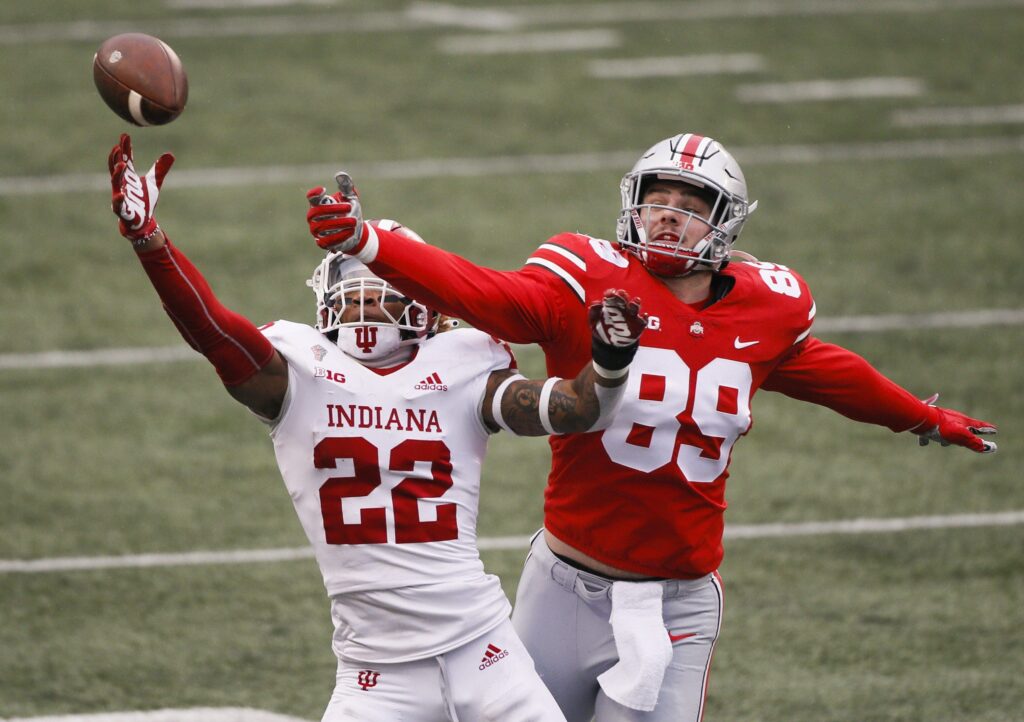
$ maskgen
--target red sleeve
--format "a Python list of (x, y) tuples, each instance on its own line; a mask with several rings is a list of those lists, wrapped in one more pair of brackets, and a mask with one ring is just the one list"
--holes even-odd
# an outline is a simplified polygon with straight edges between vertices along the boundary
[(796, 399), (825, 406), (853, 420), (885, 426), (896, 432), (907, 431), (920, 425), (927, 417), (926, 405), (915, 396), (880, 373), (862, 357), (844, 348), (810, 337), (794, 349), (792, 353), (775, 368), (762, 384), (762, 388), (779, 392)]
[(236, 386), (250, 379), (269, 363), (276, 351), (251, 321), (225, 307), (216, 297), (205, 279), (184, 254), (167, 239), (165, 245), (156, 250), (139, 253), (138, 258), (162, 301), (165, 311), (188, 344), (207, 358), (215, 368), (225, 386)]
[(368, 264), (373, 271), (407, 295), (444, 314), (465, 320), (476, 328), (513, 343), (542, 342), (557, 337), (564, 322), (562, 294), (553, 291), (553, 277), (531, 266), (518, 271), (499, 271), (477, 265), (459, 256), (436, 247), (419, 243), (395, 233), (377, 228), (379, 243), (376, 258)]

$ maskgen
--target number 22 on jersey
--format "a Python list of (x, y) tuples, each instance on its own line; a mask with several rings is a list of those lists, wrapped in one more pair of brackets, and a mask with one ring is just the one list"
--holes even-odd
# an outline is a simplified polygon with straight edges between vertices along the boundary
[(379, 450), (367, 439), (360, 437), (326, 437), (314, 447), (314, 466), (318, 469), (351, 468), (352, 474), (327, 478), (319, 490), (326, 542), (333, 545), (368, 544), (386, 544), (389, 540), (389, 526), (393, 531), (393, 539), (396, 544), (444, 541), (458, 539), (457, 506), (454, 502), (435, 505), (436, 520), (421, 520), (419, 511), (420, 501), (441, 497), (453, 486), (450, 450), (441, 440), (406, 439), (391, 450), (386, 470), (398, 474), (413, 473), (416, 462), (429, 462), (430, 478), (409, 475), (394, 486), (390, 495), (391, 515), (385, 506), (360, 509), (358, 522), (346, 522), (343, 507), (344, 500), (367, 496), (382, 484)]
[[(752, 386), (752, 373), (749, 364), (729, 359), (717, 358), (695, 372), (674, 351), (667, 349), (640, 347), (631, 369), (624, 401), (611, 426), (602, 434), (603, 445), (611, 460), (620, 465), (643, 472), (650, 472), (674, 461), (688, 482), (707, 483), (715, 481), (725, 471), (733, 444), (751, 426), (750, 402)], [(679, 442), (682, 413), (689, 417), (701, 436), (701, 446)]]

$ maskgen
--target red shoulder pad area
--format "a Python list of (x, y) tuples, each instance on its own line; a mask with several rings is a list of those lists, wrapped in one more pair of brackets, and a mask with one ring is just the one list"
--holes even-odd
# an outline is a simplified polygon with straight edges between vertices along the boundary
[(585, 304), (588, 297), (588, 283), (623, 271), (629, 267), (629, 260), (617, 245), (605, 240), (576, 233), (563, 233), (552, 237), (538, 247), (526, 261), (526, 265), (542, 268), (562, 280), (579, 302)]
[(815, 303), (809, 287), (802, 277), (794, 270), (781, 264), (760, 261), (754, 262), (732, 263), (722, 272), (737, 279), (734, 292), (742, 293), (746, 302), (760, 314), (764, 315), (766, 322), (787, 327), (794, 335), (794, 343), (798, 343), (808, 336), (816, 313)]

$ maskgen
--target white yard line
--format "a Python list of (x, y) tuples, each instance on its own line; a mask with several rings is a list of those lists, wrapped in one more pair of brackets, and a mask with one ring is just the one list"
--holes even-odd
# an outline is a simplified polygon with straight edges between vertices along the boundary
[(814, 80), (780, 83), (765, 83), (740, 85), (735, 90), (735, 96), (738, 101), (746, 103), (785, 103), (815, 101), (828, 101), (852, 99), (906, 97), (917, 97), (923, 95), (925, 91), (924, 83), (920, 79), (903, 77), (869, 77), (843, 80)]
[(164, 0), (164, 6), (174, 10), (186, 10), (199, 9), (203, 10), (220, 9), (238, 9), (276, 7), (299, 6), (311, 5), (316, 6), (330, 6), (345, 4), (346, 0)]
[(603, 79), (632, 79), (666, 77), (700, 76), (757, 72), (765, 69), (765, 62), (762, 56), (748, 53), (735, 53), (733, 54), (713, 54), (667, 57), (659, 57), (624, 59), (605, 59), (591, 61), (588, 65), (588, 73), (593, 77)]
[[(943, 312), (920, 314), (891, 314), (817, 318), (814, 325), (815, 332), (877, 332), (939, 328), (977, 328), (989, 326), (1016, 325), (1024, 324), (1024, 309), (984, 309), (960, 312)], [(0, 370), (53, 369), (129, 365), (203, 360), (202, 356), (187, 346), (112, 348), (83, 351), (51, 351), (32, 353), (0, 353)]]
[(305, 719), (248, 708), (225, 707), (215, 708), (167, 709), (148, 711), (122, 712), (108, 712), (85, 714), (13, 718), (5, 719), (0, 717), (0, 722), (308, 722)]
[[(348, 163), (346, 168), (354, 177), (393, 180), (484, 177), (537, 174), (568, 174), (609, 170), (621, 171), (634, 165), (639, 150), (592, 153), (425, 159)], [(842, 161), (931, 159), (985, 156), (1024, 152), (1024, 136), (883, 141), (865, 143), (731, 147), (731, 151), (743, 166), (765, 164), (811, 164)], [(197, 188), (300, 184), (304, 189), (319, 179), (333, 177), (338, 164), (306, 164), (282, 166), (226, 167), (176, 171), (169, 176), (170, 188)], [(109, 175), (100, 173), (78, 173), (44, 176), (0, 177), (0, 197), (109, 190)]]
[(721, 20), (772, 17), (800, 17), (953, 11), (972, 11), (989, 8), (1015, 8), (1024, 6), (1024, 0), (696, 0), (684, 3), (677, 0), (655, 1), (619, 2), (478, 8), (469, 6), (453, 9), (444, 3), (414, 3), (404, 11), (351, 11), (302, 15), (204, 17), (138, 21), (87, 20), (59, 23), (0, 25), (0, 44), (50, 43), (60, 41), (100, 41), (119, 32), (143, 31), (171, 40), (188, 37), (250, 37), (291, 34), (299, 35), (418, 31), (432, 29), (441, 24), (467, 28), (467, 18), (492, 16), (501, 20), (487, 29), (513, 29), (530, 25), (549, 27), (556, 24), (642, 23), (687, 20)]
[(936, 328), (970, 328), (986, 326), (1011, 325), (1024, 324), (1024, 309), (988, 309), (983, 310), (956, 312), (940, 312), (924, 314), (895, 314), (816, 318), (813, 328), (815, 332), (880, 332), (896, 330), (912, 330)]
[(621, 46), (621, 38), (617, 32), (610, 30), (578, 30), (574, 31), (505, 34), (465, 35), (444, 37), (438, 41), (437, 46), (442, 53), (453, 55), (479, 55), (571, 52), (587, 50), (615, 48)]
[(11, 45), (67, 41), (78, 42), (99, 42), (108, 37), (119, 33), (143, 31), (170, 40), (190, 38), (259, 37), (287, 35), (310, 36), (324, 34), (339, 35), (420, 30), (428, 25), (401, 12), (383, 12), (343, 13), (325, 14), (261, 16), (247, 15), (183, 18), (172, 20), (83, 20), (70, 22), (11, 25), (0, 25), (0, 45)]
[(894, 14), (947, 11), (973, 11), (986, 8), (1023, 7), (1024, 0), (702, 0), (658, 2), (638, 0), (634, 2), (611, 2), (580, 5), (557, 4), (529, 6), (514, 10), (522, 22), (532, 24), (654, 22), (689, 20), (718, 20), (849, 15)]
[(43, 369), (130, 365), (197, 360), (204, 358), (190, 347), (183, 346), (120, 348), (110, 348), (85, 351), (51, 351), (19, 354), (15, 353), (0, 354), (0, 369)]
[(514, 14), (500, 9), (476, 8), (429, 2), (418, 2), (413, 4), (405, 11), (408, 17), (428, 25), (439, 27), (494, 31), (510, 31), (518, 28), (523, 24)]
[[(1024, 324), (1024, 309), (984, 309), (960, 312), (943, 312), (920, 314), (891, 314), (817, 318), (814, 325), (815, 332), (877, 332), (939, 328), (977, 328), (989, 326), (1016, 325)], [(0, 353), (0, 370), (51, 369), (130, 365), (203, 360), (202, 356), (187, 346), (167, 346), (163, 347), (112, 348), (83, 351), (51, 351), (32, 353)]]
[[(865, 518), (845, 520), (741, 525), (726, 525), (725, 539), (756, 539), (818, 535), (891, 533), (927, 529), (947, 529), (1019, 525), (1024, 524), (1024, 510), (1003, 512), (890, 518)], [(310, 547), (252, 550), (208, 551), (168, 554), (49, 558), (26, 560), (0, 560), (0, 573), (43, 573), (128, 568), (274, 562), (314, 558)], [(531, 535), (497, 537), (480, 537), (477, 544), (481, 550), (523, 550), (528, 548)]]
[(895, 112), (892, 117), (893, 125), (900, 127), (945, 126), (969, 126), (1024, 123), (1024, 104), (1017, 105), (927, 108), (909, 109)]

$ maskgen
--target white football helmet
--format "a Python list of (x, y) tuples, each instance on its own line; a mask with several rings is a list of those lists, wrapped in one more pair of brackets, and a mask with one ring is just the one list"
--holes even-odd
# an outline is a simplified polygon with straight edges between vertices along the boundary
[[(358, 259), (341, 252), (330, 252), (316, 268), (307, 283), (313, 290), (317, 305), (315, 327), (323, 333), (335, 338), (340, 349), (357, 360), (371, 362), (389, 358), (401, 347), (417, 344), (437, 331), (439, 315), (424, 305), (407, 297), (375, 274)], [(372, 221), (377, 226), (423, 242), (418, 235), (394, 221)], [(355, 320), (341, 321), (346, 304), (358, 306), (359, 312)], [(403, 304), (402, 312), (396, 315), (386, 307), (395, 301)]]
[[(622, 205), (617, 224), (617, 238), (622, 247), (636, 255), (647, 268), (656, 275), (667, 277), (683, 276), (695, 270), (718, 270), (727, 259), (732, 244), (739, 234), (747, 218), (756, 208), (758, 202), (748, 203), (746, 182), (738, 163), (716, 140), (687, 132), (664, 140), (649, 149), (623, 178), (620, 185)], [(679, 238), (671, 242), (649, 239), (645, 220), (652, 209), (678, 210), (662, 206), (642, 203), (648, 185), (655, 179), (681, 182), (694, 186), (711, 207), (709, 217), (703, 218), (690, 211), (678, 211), (686, 217)], [(699, 220), (712, 229), (691, 249), (683, 248), (686, 223)]]

